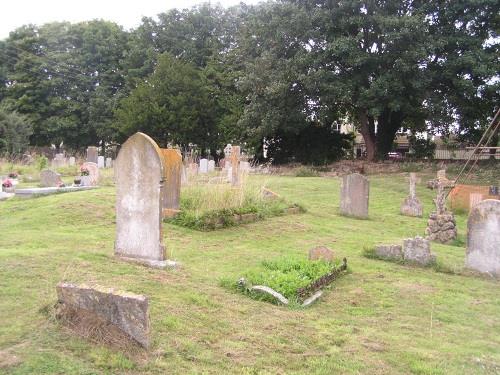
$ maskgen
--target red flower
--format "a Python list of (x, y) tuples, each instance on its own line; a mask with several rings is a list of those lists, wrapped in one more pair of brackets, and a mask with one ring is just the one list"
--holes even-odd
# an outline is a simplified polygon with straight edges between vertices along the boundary
[(2, 187), (7, 188), (11, 188), (13, 185), (11, 180), (9, 179), (7, 179), (3, 181), (2, 186)]

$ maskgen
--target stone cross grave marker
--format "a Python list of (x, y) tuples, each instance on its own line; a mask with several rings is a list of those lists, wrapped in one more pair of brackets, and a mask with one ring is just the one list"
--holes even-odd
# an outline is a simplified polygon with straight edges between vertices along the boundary
[(164, 216), (171, 216), (177, 212), (180, 208), (181, 175), (183, 166), (181, 153), (175, 149), (162, 149), (161, 151), (164, 159), (165, 175), (165, 181), (163, 189), (163, 204)]
[(125, 260), (139, 262), (154, 267), (163, 268), (172, 264), (167, 261), (166, 250), (163, 243), (162, 220), (165, 175), (164, 158), (160, 149), (154, 140), (142, 133), (135, 133), (123, 144), (115, 161), (116, 201), (116, 226), (115, 255)]
[(467, 224), (468, 229), (466, 257), (466, 267), (485, 273), (499, 277), (500, 275), (500, 200), (488, 199), (479, 203), (473, 207), (470, 213)]
[(409, 195), (403, 202), (400, 208), (401, 214), (408, 216), (421, 217), (423, 213), (423, 209), (422, 205), (420, 201), (416, 196), (416, 184), (417, 180), (416, 173), (410, 173), (409, 184)]
[(239, 186), (241, 182), (240, 179), (240, 172), (239, 168), (240, 156), (241, 151), (240, 146), (232, 146), (231, 150), (231, 154), (230, 158), (231, 162), (231, 182), (232, 186)]
[(86, 160), (87, 162), (91, 162), (97, 164), (98, 160), (98, 148), (94, 146), (89, 146), (87, 149), (87, 156)]
[(341, 214), (361, 218), (368, 218), (369, 190), (369, 180), (361, 174), (355, 173), (353, 174), (343, 176), (341, 187), (341, 193), (340, 210)]

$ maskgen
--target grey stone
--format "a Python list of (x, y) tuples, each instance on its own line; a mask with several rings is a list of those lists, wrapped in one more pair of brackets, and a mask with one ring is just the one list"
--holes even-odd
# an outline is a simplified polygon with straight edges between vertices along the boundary
[(495, 276), (500, 276), (500, 201), (493, 199), (487, 199), (475, 205), (470, 213), (467, 224), (468, 229), (466, 259), (466, 267), (485, 273), (488, 273)]
[(116, 229), (115, 254), (128, 260), (133, 260), (153, 266), (158, 262), (166, 261), (166, 251), (163, 243), (162, 222), (163, 194), (165, 175), (163, 156), (157, 144), (148, 136), (142, 133), (137, 133), (132, 136), (122, 145), (115, 163), (116, 199)]
[(98, 156), (97, 163), (98, 168), (101, 168), (99, 169), (105, 168), (105, 160), (104, 156)]
[(321, 297), (323, 293), (323, 291), (319, 290), (321, 291), (318, 291), (308, 298), (303, 302), (302, 307), (307, 307), (313, 303)]
[(334, 255), (333, 251), (327, 247), (325, 246), (318, 246), (309, 250), (309, 257), (308, 255), (309, 260), (321, 260), (329, 262), (333, 261)]
[(369, 183), (368, 179), (360, 174), (354, 173), (355, 174), (346, 175), (342, 177), (340, 209), (341, 214), (361, 218), (368, 218), (369, 188)]
[[(288, 299), (278, 292), (277, 292), (271, 288), (266, 286), (262, 286), (258, 285), (259, 286), (254, 286), (249, 289), (256, 291), (257, 291), (268, 294), (275, 298), (276, 299), (281, 303), (287, 306), (289, 302)], [(234, 151), (234, 146), (233, 149)]]
[(392, 245), (377, 245), (375, 248), (375, 254), (380, 257), (393, 259), (402, 260), (403, 258), (402, 246), (400, 245), (394, 245), (390, 244)]
[(86, 160), (87, 162), (91, 162), (97, 164), (98, 160), (98, 148), (94, 146), (89, 146), (87, 149), (87, 156)]
[(403, 247), (403, 259), (406, 261), (417, 263), (424, 266), (429, 264), (435, 261), (435, 255), (431, 254), (430, 247), (430, 243), (427, 239), (417, 236), (417, 237), (404, 240)]
[(133, 294), (100, 287), (90, 287), (86, 285), (77, 285), (69, 283), (59, 283), (56, 288), (59, 303), (80, 311), (81, 313), (90, 312), (95, 314), (100, 318), (113, 324), (144, 347), (149, 348), (149, 332), (150, 328), (149, 319), (149, 302), (146, 296)]
[(56, 187), (61, 185), (62, 184), (61, 175), (51, 170), (46, 169), (46, 170), (41, 171), (40, 176), (40, 186), (45, 187)]
[(409, 184), (409, 196), (405, 199), (400, 208), (401, 215), (416, 217), (421, 217), (423, 213), (423, 209), (422, 205), (420, 201), (416, 196), (416, 184), (417, 178), (415, 173), (410, 173)]

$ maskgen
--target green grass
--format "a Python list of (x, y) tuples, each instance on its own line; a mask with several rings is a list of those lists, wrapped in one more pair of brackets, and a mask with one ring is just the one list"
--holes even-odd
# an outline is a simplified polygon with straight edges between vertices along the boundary
[[(176, 270), (157, 270), (118, 261), (113, 255), (115, 191), (112, 186), (95, 190), (22, 200), (15, 198), (0, 204), (0, 364), (17, 357), (12, 366), (0, 368), (2, 374), (288, 374), (494, 374), (500, 372), (500, 313), (499, 282), (485, 278), (437, 272), (433, 269), (413, 267), (364, 258), (362, 248), (423, 234), (434, 194), (424, 184), (433, 175), (423, 176), (417, 191), (424, 204), (424, 218), (399, 216), (399, 205), (407, 193), (406, 175), (371, 176), (369, 220), (358, 220), (339, 216), (339, 178), (249, 177), (291, 201), (301, 203), (309, 210), (301, 215), (287, 215), (213, 232), (200, 232), (164, 223), (165, 245), (182, 267)], [(71, 334), (51, 318), (50, 311), (56, 300), (55, 285), (62, 280), (100, 284), (150, 296), (152, 346), (149, 352), (130, 354), (92, 344)], [(263, 261), (285, 257), (306, 257), (309, 248), (321, 245), (331, 247), (339, 260), (347, 256), (352, 272), (335, 281), (318, 302), (307, 309), (291, 309), (252, 299), (219, 286), (221, 279), (237, 280), (247, 270), (259, 266)], [(432, 250), (444, 266), (459, 270), (464, 266), (465, 247), (432, 243)], [(464, 244), (466, 215), (456, 215), (460, 241), (456, 245)]]

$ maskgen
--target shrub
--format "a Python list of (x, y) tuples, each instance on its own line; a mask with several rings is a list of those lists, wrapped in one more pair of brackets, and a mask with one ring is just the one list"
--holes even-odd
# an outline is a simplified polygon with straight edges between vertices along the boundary
[(295, 173), (295, 177), (316, 177), (320, 176), (320, 175), (318, 171), (311, 168), (305, 167), (301, 167), (297, 169)]

